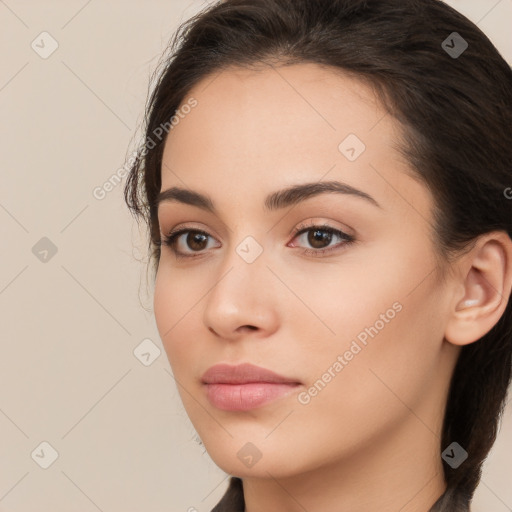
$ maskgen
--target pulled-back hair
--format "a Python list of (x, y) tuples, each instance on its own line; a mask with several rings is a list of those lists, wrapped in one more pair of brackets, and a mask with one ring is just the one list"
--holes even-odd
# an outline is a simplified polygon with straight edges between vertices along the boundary
[[(159, 68), (155, 73), (156, 80), (146, 108), (145, 141), (131, 167), (124, 191), (127, 204), (138, 219), (143, 218), (149, 229), (149, 252), (156, 271), (160, 257), (160, 236), (155, 200), (161, 188), (161, 168), (165, 136), (156, 141), (153, 135), (177, 113), (193, 86), (206, 77), (229, 67), (251, 67), (305, 63), (316, 63), (355, 77), (375, 91), (388, 113), (398, 120), (403, 133), (400, 149), (416, 175), (434, 196), (434, 234), (437, 254), (447, 262), (471, 245), (479, 235), (500, 229), (512, 237), (512, 70), (483, 32), (473, 23), (440, 0), (225, 0), (211, 5), (179, 27)], [(512, 303), (510, 299), (506, 310), (494, 328), (479, 340), (462, 348), (451, 381), (442, 432), (441, 451), (455, 441), (468, 452), (468, 457), (456, 470), (444, 462), (446, 490), (429, 512), (467, 511), (481, 476), (482, 465), (495, 441), (511, 378), (512, 346)], [(235, 510), (228, 503), (243, 503), (241, 480), (232, 476), (229, 490), (214, 511)], [(459, 55), (450, 52), (450, 48), (459, 48), (462, 40), (468, 47)], [(151, 138), (152, 148), (145, 146)]]

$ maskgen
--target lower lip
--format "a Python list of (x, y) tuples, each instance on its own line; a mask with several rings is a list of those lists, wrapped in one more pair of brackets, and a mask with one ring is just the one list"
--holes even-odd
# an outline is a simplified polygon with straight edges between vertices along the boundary
[(220, 409), (232, 411), (247, 411), (264, 405), (288, 394), (294, 391), (301, 384), (265, 383), (267, 382), (255, 382), (243, 384), (205, 384), (206, 388), (207, 397), (211, 404)]

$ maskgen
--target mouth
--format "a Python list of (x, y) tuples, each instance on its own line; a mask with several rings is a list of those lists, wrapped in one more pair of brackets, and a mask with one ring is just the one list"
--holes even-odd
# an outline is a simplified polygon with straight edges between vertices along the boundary
[(245, 411), (257, 408), (290, 394), (303, 384), (296, 379), (283, 376), (264, 368), (245, 363), (240, 365), (233, 366), (225, 364), (216, 365), (208, 369), (202, 377), (202, 383), (208, 399), (212, 405), (221, 410), (236, 411)]
[(287, 395), (294, 391), (301, 384), (290, 384), (259, 382), (252, 382), (243, 384), (204, 384), (207, 397), (211, 404), (219, 409), (230, 411), (245, 411), (257, 408)]

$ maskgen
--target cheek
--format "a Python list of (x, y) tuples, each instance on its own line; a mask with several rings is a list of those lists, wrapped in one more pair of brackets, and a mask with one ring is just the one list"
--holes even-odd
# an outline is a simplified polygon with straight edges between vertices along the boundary
[[(304, 438), (304, 433), (314, 433), (315, 441), (307, 440), (316, 445), (318, 456), (334, 460), (341, 454), (348, 454), (393, 429), (399, 424), (415, 416), (428, 418), (429, 396), (434, 382), (440, 376), (436, 373), (439, 365), (438, 357), (441, 334), (438, 327), (419, 327), (428, 325), (427, 319), (436, 306), (424, 295), (418, 294), (401, 301), (402, 309), (393, 309), (395, 316), (386, 323), (374, 325), (373, 315), (367, 315), (368, 321), (363, 323), (363, 329), (349, 318), (346, 322), (352, 331), (365, 334), (366, 345), (355, 336), (345, 335), (328, 347), (325, 343), (320, 354), (303, 360), (303, 368), (308, 368), (307, 394), (295, 407), (294, 421), (288, 421), (286, 435), (290, 438)], [(304, 456), (304, 464), (310, 464), (308, 457)], [(339, 361), (338, 356), (343, 357), (343, 364)], [(421, 302), (425, 309), (418, 307)]]
[[(413, 241), (398, 255), (396, 245), (391, 243), (378, 253), (374, 251), (366, 256), (360, 252), (357, 258), (345, 258), (342, 264), (317, 271), (308, 282), (315, 282), (314, 294), (303, 284), (302, 293), (311, 309), (323, 322), (323, 326), (311, 315), (295, 315), (298, 331), (306, 349), (303, 353), (302, 368), (309, 368), (308, 377), (310, 386), (320, 379), (319, 387), (324, 398), (317, 401), (319, 406), (322, 401), (339, 405), (354, 418), (360, 418), (368, 404), (374, 404), (380, 408), (386, 398), (395, 399), (391, 390), (395, 390), (411, 401), (418, 399), (436, 366), (443, 337), (442, 315), (443, 291), (436, 282), (434, 273), (430, 273), (435, 267), (434, 258)], [(328, 381), (324, 391), (322, 387), (324, 381)], [(337, 376), (330, 379), (329, 372)]]
[[(405, 240), (395, 232), (374, 244), (368, 243), (352, 252), (348, 252), (339, 262), (327, 266), (321, 265), (307, 272), (311, 279), (303, 280), (299, 293), (305, 297), (311, 307), (337, 335), (344, 338), (354, 336), (377, 322), (377, 328), (381, 330), (383, 320), (387, 329), (389, 318), (394, 324), (397, 303), (421, 309), (422, 301), (427, 300), (430, 293), (436, 292), (428, 288), (432, 286), (432, 272), (436, 267), (436, 261), (429, 245), (426, 235), (418, 230), (413, 234), (408, 233)], [(311, 288), (311, 283), (315, 283), (315, 288)]]
[(162, 265), (161, 262), (156, 276), (153, 303), (155, 319), (161, 339), (165, 346), (168, 331), (170, 330), (175, 322), (176, 306), (177, 303), (173, 287), (166, 271), (162, 269)]
[(197, 338), (199, 334), (193, 331), (193, 325), (200, 325), (191, 320), (197, 313), (194, 306), (198, 300), (195, 293), (186, 291), (194, 288), (188, 284), (176, 272), (171, 276), (170, 271), (161, 264), (156, 277), (153, 302), (155, 319), (158, 331), (169, 361), (173, 370), (183, 368), (182, 363), (187, 356), (192, 357), (195, 344), (190, 342), (192, 338)]
[(360, 404), (366, 404), (379, 410), (383, 409), (388, 416), (399, 415), (417, 407), (430, 391), (433, 382), (438, 380), (438, 370), (443, 337), (442, 322), (438, 321), (441, 314), (439, 303), (440, 298), (432, 284), (426, 282), (409, 295), (402, 295), (399, 301), (394, 302), (392, 308), (384, 311), (384, 315), (370, 319), (353, 339), (359, 344), (361, 350), (346, 369), (344, 386), (348, 397), (348, 406), (357, 410)]

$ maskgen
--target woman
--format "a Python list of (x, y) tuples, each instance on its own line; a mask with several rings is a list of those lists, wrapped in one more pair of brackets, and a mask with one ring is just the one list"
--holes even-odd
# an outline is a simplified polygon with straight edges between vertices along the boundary
[(257, 512), (274, 510), (339, 512), (398, 511), (469, 511), (483, 462), (494, 442), (511, 375), (512, 339), (512, 188), (512, 71), (487, 37), (470, 21), (439, 0), (227, 0), (210, 6), (178, 29), (147, 107), (146, 139), (132, 168), (124, 193), (129, 208), (148, 223), (155, 274), (155, 317), (186, 411), (213, 461), (232, 477), (226, 494), (213, 510)]

